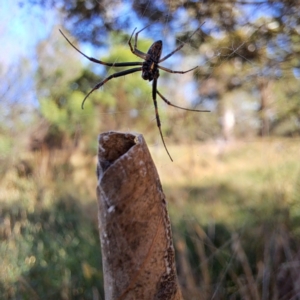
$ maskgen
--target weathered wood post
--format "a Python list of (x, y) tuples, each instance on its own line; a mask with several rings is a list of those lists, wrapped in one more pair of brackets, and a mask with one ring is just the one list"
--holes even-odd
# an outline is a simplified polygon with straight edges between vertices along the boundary
[(98, 180), (97, 192), (99, 212), (99, 226), (102, 251), (105, 296), (105, 300), (145, 299), (178, 300), (182, 298), (177, 279), (170, 221), (168, 216), (165, 198), (157, 171), (142, 135), (136, 135), (128, 133), (108, 132), (99, 135), (98, 162), (97, 172)]

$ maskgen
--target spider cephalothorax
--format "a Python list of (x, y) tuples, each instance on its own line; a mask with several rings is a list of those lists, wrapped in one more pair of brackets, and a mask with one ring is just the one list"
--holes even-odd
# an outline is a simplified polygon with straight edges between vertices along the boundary
[[(165, 143), (161, 129), (161, 125), (159, 116), (158, 112), (156, 96), (158, 94), (163, 101), (169, 105), (177, 108), (189, 111), (208, 112), (207, 110), (203, 110), (189, 109), (178, 106), (173, 104), (162, 95), (157, 89), (157, 80), (159, 76), (159, 69), (163, 70), (170, 73), (174, 73), (183, 74), (191, 71), (197, 68), (197, 66), (189, 70), (185, 71), (176, 71), (163, 67), (158, 64), (164, 61), (170, 57), (176, 52), (180, 50), (184, 45), (183, 43), (173, 51), (167, 55), (160, 59), (162, 52), (162, 46), (163, 44), (161, 40), (154, 42), (146, 54), (138, 49), (137, 50), (138, 34), (144, 30), (147, 26), (135, 34), (134, 44), (132, 47), (131, 41), (135, 31), (136, 31), (136, 27), (134, 30), (128, 42), (131, 52), (135, 55), (139, 57), (145, 61), (143, 62), (133, 62), (111, 63), (104, 62), (88, 56), (86, 55), (73, 45), (61, 30), (60, 32), (69, 43), (72, 47), (88, 59), (93, 62), (104, 65), (114, 67), (120, 67), (141, 66), (139, 67), (133, 68), (115, 73), (107, 77), (103, 80), (94, 86), (94, 87), (85, 97), (82, 103), (82, 109), (83, 109), (85, 101), (91, 93), (102, 86), (108, 81), (114, 78), (124, 76), (135, 72), (142, 71), (142, 79), (152, 81), (152, 96), (155, 109), (156, 118), (157, 124), (163, 144), (172, 162), (173, 161)], [(195, 31), (191, 36), (196, 32)]]

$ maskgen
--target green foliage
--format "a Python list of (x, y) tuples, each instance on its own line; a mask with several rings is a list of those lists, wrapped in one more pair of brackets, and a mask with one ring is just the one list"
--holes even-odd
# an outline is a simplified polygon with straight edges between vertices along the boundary
[(276, 112), (276, 116), (274, 121), (272, 127), (274, 134), (282, 136), (299, 136), (300, 132), (299, 131), (300, 107), (300, 97), (299, 99), (300, 89), (299, 81), (295, 78), (291, 78), (287, 81), (277, 81), (273, 82), (274, 92), (275, 97), (276, 101), (274, 105)]
[(12, 139), (7, 136), (1, 136), (0, 143), (0, 157), (3, 158), (7, 156), (10, 152), (12, 148), (13, 144), (13, 143)]
[(17, 207), (13, 210), (9, 209), (2, 212), (6, 219), (10, 221), (10, 227), (14, 229), (9, 238), (1, 237), (0, 252), (2, 257), (6, 257), (1, 262), (0, 292), (4, 299), (15, 299), (19, 297), (26, 299), (35, 298), (46, 299), (69, 298), (73, 299), (92, 298), (93, 288), (103, 293), (101, 266), (100, 244), (97, 230), (88, 218), (83, 216), (82, 208), (77, 205), (78, 199), (67, 197), (63, 199), (57, 199), (56, 203), (49, 208), (38, 209), (33, 212), (28, 212), (25, 208)]

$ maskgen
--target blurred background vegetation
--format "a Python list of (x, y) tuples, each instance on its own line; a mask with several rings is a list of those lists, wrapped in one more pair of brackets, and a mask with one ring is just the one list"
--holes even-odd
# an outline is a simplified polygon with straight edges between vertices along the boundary
[[(142, 133), (148, 142), (160, 175), (169, 206), (173, 229), (179, 278), (185, 299), (300, 299), (300, 147), (300, 5), (298, 1), (260, 0), (198, 1), (40, 0), (0, 1), (1, 77), (0, 96), (0, 299), (104, 299), (100, 244), (98, 234), (95, 169), (98, 133), (109, 130), (133, 131)], [(84, 53), (108, 62), (141, 61), (130, 52), (127, 42), (134, 28), (152, 25), (141, 33), (138, 46), (144, 53), (155, 40), (163, 39), (165, 55), (182, 42), (186, 47), (161, 65), (176, 70), (186, 70), (198, 65), (196, 72), (179, 75), (162, 72), (158, 82), (159, 91), (174, 104), (199, 109), (210, 109), (211, 113), (195, 113), (178, 110), (159, 102), (162, 129), (174, 163), (169, 161), (157, 130), (149, 83), (143, 81), (139, 73), (112, 80), (90, 96), (81, 111), (81, 102), (91, 87), (115, 70), (91, 63), (74, 50), (59, 33), (59, 27)], [(189, 35), (198, 28), (191, 40)]]

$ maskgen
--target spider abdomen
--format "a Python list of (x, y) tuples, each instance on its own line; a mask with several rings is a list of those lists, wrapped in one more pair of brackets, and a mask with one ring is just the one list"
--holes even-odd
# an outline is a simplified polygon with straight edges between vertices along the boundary
[(161, 40), (154, 42), (149, 49), (147, 53), (147, 57), (151, 57), (151, 59), (157, 63), (158, 63), (161, 56), (163, 43), (162, 42)]
[(161, 40), (159, 40), (152, 44), (147, 53), (145, 61), (143, 62), (142, 69), (142, 79), (152, 81), (155, 77), (156, 79), (159, 77), (159, 73), (157, 65), (161, 56), (162, 50), (162, 45), (163, 45)]

